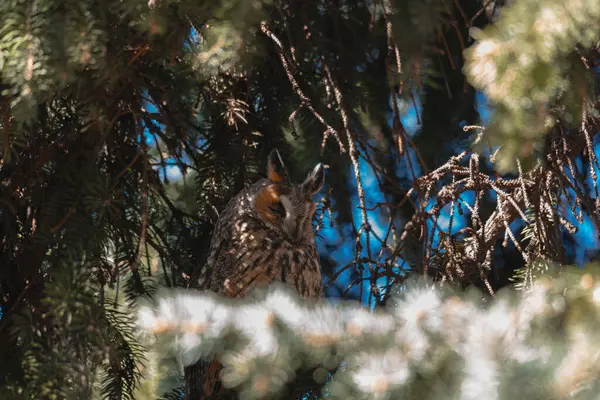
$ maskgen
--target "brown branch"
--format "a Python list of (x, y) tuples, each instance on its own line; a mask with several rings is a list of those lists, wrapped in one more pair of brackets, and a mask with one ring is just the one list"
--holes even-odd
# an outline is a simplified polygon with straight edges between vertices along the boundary
[(345, 148), (341, 140), (339, 133), (331, 126), (324, 119), (313, 107), (310, 99), (304, 93), (292, 73), (284, 52), (283, 47), (279, 39), (267, 28), (266, 23), (264, 20), (261, 24), (261, 30), (266, 35), (277, 45), (277, 50), (280, 60), (294, 91), (300, 98), (303, 106), (307, 108), (315, 117), (322, 124), (326, 127), (324, 134), (324, 143), (329, 135), (333, 135), (337, 142), (340, 149), (340, 152), (345, 153)]
[(471, 26), (475, 20), (479, 17), (492, 2), (497, 1), (495, 0), (487, 0), (482, 6), (480, 10), (478, 10), (478, 12), (474, 14), (470, 21)]

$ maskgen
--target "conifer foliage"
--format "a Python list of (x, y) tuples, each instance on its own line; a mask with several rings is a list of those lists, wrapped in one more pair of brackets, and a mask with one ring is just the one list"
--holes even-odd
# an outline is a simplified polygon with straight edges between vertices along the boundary
[[(0, 10), (0, 399), (88, 399), (182, 398), (183, 365), (198, 357), (196, 342), (172, 355), (139, 332), (139, 301), (210, 298), (193, 292), (220, 211), (235, 192), (262, 176), (267, 154), (276, 146), (298, 176), (319, 161), (329, 165), (326, 194), (319, 202), (316, 225), (327, 294), (336, 297), (355, 297), (376, 308), (391, 304), (409, 276), (422, 273), (439, 283), (477, 286), (491, 297), (512, 278), (529, 295), (543, 275), (580, 260), (581, 228), (596, 236), (600, 225), (595, 135), (598, 130), (599, 2), (591, 0), (212, 0), (2, 0)], [(465, 332), (428, 331), (427, 363), (374, 337), (372, 345), (386, 352), (372, 367), (402, 364), (386, 384), (356, 367), (358, 358), (326, 389), (339, 398), (406, 390), (409, 377), (425, 383), (427, 374), (439, 373), (457, 385), (459, 378), (447, 362), (468, 363), (456, 355), (475, 346), (493, 362), (484, 324), (469, 313), (458, 329), (478, 325), (476, 344)], [(273, 396), (285, 387), (289, 398), (307, 391), (318, 397), (329, 372), (338, 368), (343, 358), (331, 341), (318, 350), (300, 345), (297, 332), (279, 348), (287, 355), (260, 365), (273, 374), (259, 392)], [(585, 280), (570, 283), (584, 288), (584, 300), (563, 303), (553, 294), (553, 304), (576, 304), (595, 315), (596, 285)], [(567, 307), (528, 322), (558, 323), (581, 315)], [(319, 328), (335, 310), (325, 305), (309, 319)], [(246, 378), (229, 374), (227, 384), (252, 394)], [(304, 367), (318, 367), (305, 378), (288, 356), (301, 353)], [(378, 329), (380, 320), (354, 308), (370, 324), (361, 331)], [(524, 371), (521, 357), (504, 370), (514, 375)], [(416, 327), (405, 346), (420, 346), (421, 332)], [(494, 112), (489, 123), (482, 113), (484, 97)], [(182, 327), (184, 309), (175, 309), (173, 326)], [(555, 370), (536, 364), (530, 369), (540, 376)], [(229, 364), (237, 372), (246, 365), (238, 357)], [(270, 320), (279, 333), (288, 329), (276, 318)], [(595, 338), (583, 327), (572, 336)], [(142, 316), (156, 315), (153, 307), (143, 306)], [(426, 396), (415, 385), (410, 395)], [(495, 399), (492, 388), (480, 396)], [(166, 288), (191, 291), (175, 295)], [(178, 341), (175, 334), (157, 338)], [(339, 239), (327, 242), (326, 231)], [(519, 336), (509, 346), (524, 344)]]
[[(334, 305), (325, 302), (305, 303), (289, 289), (273, 285), (267, 290), (256, 290), (252, 299), (230, 300), (195, 291), (171, 291), (159, 295), (155, 306), (140, 308), (140, 326), (159, 337), (156, 346), (166, 353), (177, 354), (186, 365), (200, 357), (219, 356), (225, 367), (222, 377), (224, 385), (236, 388), (241, 399), (266, 399), (282, 393), (282, 389), (296, 378), (296, 371), (312, 368), (314, 381), (323, 384), (322, 394), (333, 399), (481, 399), (533, 398), (538, 399), (593, 399), (597, 397), (599, 372), (596, 366), (598, 362), (598, 332), (600, 304), (600, 290), (597, 265), (585, 271), (574, 271), (540, 280), (535, 288), (522, 297), (512, 290), (501, 291), (493, 302), (482, 299), (480, 291), (456, 291), (454, 287), (434, 285), (424, 279), (409, 279), (405, 290), (394, 294), (387, 307), (372, 312), (352, 301)], [(514, 384), (521, 379), (527, 379), (522, 385)], [(328, 380), (329, 369), (334, 375)]]

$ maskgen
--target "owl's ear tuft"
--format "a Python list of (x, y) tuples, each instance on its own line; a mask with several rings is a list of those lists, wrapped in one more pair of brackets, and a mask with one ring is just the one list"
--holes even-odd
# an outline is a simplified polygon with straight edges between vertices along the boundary
[(289, 179), (286, 168), (280, 155), (277, 149), (273, 149), (269, 155), (268, 160), (267, 171), (267, 175), (270, 180), (274, 182), (281, 183), (288, 183)]
[(320, 191), (324, 183), (325, 177), (325, 169), (322, 163), (318, 163), (314, 168), (309, 174), (305, 180), (302, 185), (306, 191), (313, 195)]

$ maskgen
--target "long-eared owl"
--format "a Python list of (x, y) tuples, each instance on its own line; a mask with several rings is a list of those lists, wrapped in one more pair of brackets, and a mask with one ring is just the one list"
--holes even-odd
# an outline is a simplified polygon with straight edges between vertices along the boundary
[[(320, 264), (312, 224), (316, 205), (312, 198), (321, 188), (324, 182), (324, 168), (322, 164), (316, 165), (301, 184), (292, 183), (278, 151), (274, 149), (269, 156), (267, 168), (267, 177), (247, 187), (231, 200), (220, 215), (213, 234), (206, 268), (200, 273), (199, 288), (212, 291), (230, 297), (243, 296), (259, 282), (282, 281), (294, 288), (302, 296), (308, 298), (319, 298), (322, 293)], [(196, 365), (186, 368), (186, 399), (191, 400), (225, 398), (231, 398), (222, 390), (218, 372), (223, 368), (217, 360), (211, 361), (201, 361)]]
[(302, 296), (310, 298), (321, 297), (321, 272), (312, 224), (315, 207), (315, 203), (312, 198), (322, 187), (324, 180), (324, 169), (321, 163), (312, 170), (301, 184), (295, 184), (291, 181), (278, 151), (274, 149), (269, 156), (267, 171), (267, 179), (263, 179), (247, 187), (231, 200), (219, 217), (211, 243), (207, 267), (200, 278), (200, 287), (233, 297), (243, 295), (258, 282), (278, 280), (289, 284)]

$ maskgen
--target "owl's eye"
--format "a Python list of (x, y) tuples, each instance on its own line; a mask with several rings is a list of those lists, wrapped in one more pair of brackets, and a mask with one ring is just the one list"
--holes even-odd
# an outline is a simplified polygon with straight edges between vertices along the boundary
[(275, 214), (281, 216), (285, 216), (286, 213), (284, 208), (281, 202), (276, 202), (278, 203), (273, 203), (268, 206), (270, 211)]

